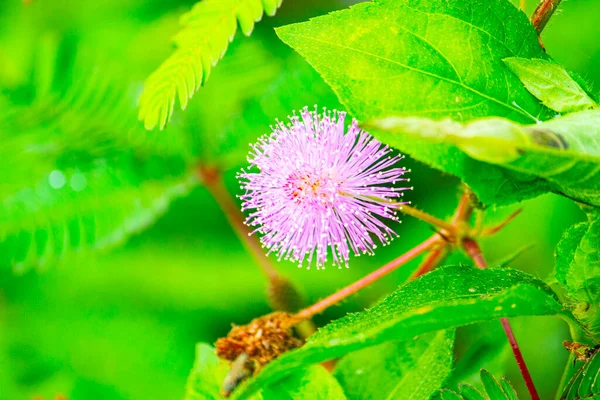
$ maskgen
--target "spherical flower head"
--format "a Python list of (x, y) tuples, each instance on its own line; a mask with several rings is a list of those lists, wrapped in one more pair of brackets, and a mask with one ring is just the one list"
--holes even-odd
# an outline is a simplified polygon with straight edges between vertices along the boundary
[(270, 135), (264, 136), (253, 146), (248, 158), (251, 168), (238, 174), (241, 186), (244, 190), (242, 210), (252, 210), (245, 223), (261, 234), (261, 241), (268, 251), (276, 253), (279, 259), (287, 259), (298, 262), (301, 267), (305, 261), (310, 269), (314, 259), (318, 268), (323, 268), (330, 254), (336, 266), (348, 265), (350, 253), (357, 255), (364, 253), (372, 254), (376, 247), (375, 238), (385, 245), (397, 234), (382, 221), (386, 219), (397, 221), (395, 210), (401, 204), (399, 200), (407, 188), (393, 186), (399, 182), (409, 180), (402, 177), (408, 170), (395, 167), (402, 157), (390, 155), (390, 149), (359, 128), (355, 119), (346, 131), (345, 122), (346, 114), (342, 112), (324, 112), (320, 115), (305, 108), (299, 117), (294, 113), (287, 125), (279, 122)]

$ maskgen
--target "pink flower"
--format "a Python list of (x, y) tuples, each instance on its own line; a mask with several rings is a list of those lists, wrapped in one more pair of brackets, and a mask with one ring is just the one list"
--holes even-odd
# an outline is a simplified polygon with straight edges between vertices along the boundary
[(350, 250), (356, 255), (363, 253), (372, 254), (376, 246), (374, 236), (385, 246), (396, 234), (381, 220), (388, 219), (398, 221), (395, 210), (406, 187), (393, 187), (398, 181), (409, 181), (403, 176), (407, 169), (394, 167), (402, 157), (388, 155), (392, 151), (359, 127), (355, 119), (346, 133), (344, 124), (346, 113), (334, 111), (320, 115), (305, 108), (299, 117), (294, 113), (287, 125), (279, 122), (270, 135), (263, 136), (252, 148), (248, 161), (257, 172), (242, 171), (238, 176), (244, 190), (242, 210), (253, 210), (245, 222), (260, 233), (263, 245), (281, 259), (297, 261), (301, 267), (306, 260), (309, 269), (314, 257), (318, 269), (323, 268), (330, 253), (335, 266), (348, 265)]

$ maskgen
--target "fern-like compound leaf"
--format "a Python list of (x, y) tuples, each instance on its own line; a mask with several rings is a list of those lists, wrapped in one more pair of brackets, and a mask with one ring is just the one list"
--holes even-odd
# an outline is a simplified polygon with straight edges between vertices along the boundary
[(183, 28), (173, 39), (178, 49), (168, 58), (146, 80), (143, 92), (139, 100), (139, 119), (143, 121), (146, 128), (150, 130), (158, 126), (162, 130), (171, 118), (177, 98), (183, 111), (187, 107), (188, 101), (207, 80), (212, 69), (224, 55), (237, 30), (238, 23), (243, 34), (249, 36), (254, 28), (254, 24), (261, 19), (264, 13), (273, 16), (283, 0), (203, 0), (198, 3), (186, 14), (181, 17)]
[(564, 389), (560, 398), (561, 400), (596, 399), (600, 396), (600, 352), (597, 348), (592, 356), (576, 371)]
[(46, 267), (82, 254), (115, 246), (152, 223), (164, 212), (172, 200), (187, 193), (197, 182), (192, 166), (194, 161), (186, 135), (175, 131), (167, 142), (135, 124), (135, 103), (126, 83), (107, 78), (106, 69), (89, 69), (89, 59), (80, 65), (75, 63), (72, 83), (61, 93), (46, 93), (29, 105), (19, 106), (5, 100), (0, 122), (0, 172), (4, 176), (0, 182), (0, 269), (11, 268), (19, 274), (33, 267)]
[(480, 373), (480, 377), (486, 393), (483, 394), (472, 386), (467, 384), (463, 384), (459, 385), (459, 393), (446, 389), (439, 391), (433, 398), (437, 400), (519, 400), (515, 391), (509, 381), (504, 378), (503, 377), (500, 384), (488, 371), (482, 369)]

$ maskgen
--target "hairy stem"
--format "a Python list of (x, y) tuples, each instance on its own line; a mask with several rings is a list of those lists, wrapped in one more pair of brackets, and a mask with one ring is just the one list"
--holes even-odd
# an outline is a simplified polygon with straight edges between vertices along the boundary
[(440, 240), (438, 235), (434, 235), (423, 242), (389, 263), (380, 268), (368, 275), (309, 307), (302, 310), (296, 314), (295, 318), (299, 320), (309, 319), (313, 316), (322, 312), (331, 306), (354, 294), (363, 288), (368, 286), (379, 279), (415, 258), (437, 244)]
[[(198, 172), (208, 190), (223, 211), (228, 221), (244, 245), (256, 261), (268, 280), (267, 291), (267, 297), (269, 304), (273, 309), (293, 312), (304, 306), (305, 300), (293, 283), (283, 276), (274, 268), (256, 236), (250, 236), (250, 229), (244, 224), (244, 217), (231, 195), (227, 190), (219, 171), (213, 168), (207, 168), (199, 167)], [(307, 320), (298, 325), (297, 329), (302, 337), (309, 337), (317, 329), (311, 321)]]
[(246, 248), (251, 254), (269, 280), (281, 278), (279, 274), (272, 265), (270, 261), (267, 257), (262, 246), (255, 236), (250, 236), (250, 229), (244, 224), (244, 216), (226, 188), (221, 175), (214, 169), (204, 168), (200, 168), (199, 172), (205, 186), (222, 210), (228, 221)]
[(453, 225), (449, 223), (431, 215), (423, 211), (417, 209), (413, 207), (406, 205), (398, 205), (398, 210), (405, 214), (425, 222), (431, 225), (441, 229), (449, 231), (453, 231), (454, 229)]
[[(507, 318), (501, 318), (500, 321), (510, 344), (515, 358), (521, 373), (523, 377), (532, 400), (538, 400), (540, 399), (528, 368), (526, 364), (516, 339), (509, 321)], [(472, 239), (466, 238), (463, 242), (463, 247), (478, 268), (483, 269), (489, 268), (485, 260), (478, 244)]]
[(471, 203), (470, 196), (471, 198), (471, 193), (469, 189), (465, 189), (462, 195), (458, 205), (452, 219), (452, 223), (455, 224), (461, 222), (467, 223), (471, 217), (473, 213), (474, 209)]
[(432, 270), (440, 264), (447, 256), (449, 252), (448, 247), (445, 243), (441, 243), (439, 247), (431, 249), (427, 256), (419, 266), (413, 273), (409, 279), (409, 280), (413, 280), (426, 273)]
[(539, 36), (543, 30), (552, 16), (555, 11), (558, 7), (562, 0), (541, 0), (534, 12), (531, 19), (534, 26)]
[[(414, 279), (432, 270), (442, 263), (452, 250), (453, 246), (449, 243), (439, 234), (440, 242), (438, 247), (431, 249), (428, 255), (415, 272), (411, 275), (410, 280)], [(451, 225), (453, 230), (458, 229), (460, 225), (467, 224), (473, 212), (473, 207), (470, 201), (470, 194), (469, 189), (465, 190), (453, 215)]]
[(514, 212), (497, 226), (485, 229), (481, 234), (481, 236), (489, 236), (493, 235), (501, 230), (507, 225), (522, 212), (522, 209), (519, 209)]

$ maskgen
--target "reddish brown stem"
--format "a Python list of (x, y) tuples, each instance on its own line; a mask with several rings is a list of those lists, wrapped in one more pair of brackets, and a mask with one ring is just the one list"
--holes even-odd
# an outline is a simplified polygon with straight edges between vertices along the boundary
[(242, 241), (244, 245), (251, 254), (267, 277), (271, 280), (276, 279), (280, 277), (279, 273), (274, 269), (266, 255), (259, 241), (254, 236), (250, 236), (250, 230), (244, 223), (244, 216), (225, 186), (222, 178), (216, 169), (206, 168), (200, 168), (199, 173), (206, 187), (212, 196), (221, 208), (229, 223)]
[(386, 275), (415, 258), (437, 244), (440, 241), (438, 235), (434, 235), (420, 244), (389, 263), (361, 279), (309, 307), (304, 309), (297, 313), (295, 317), (299, 320), (309, 319), (313, 316), (322, 312), (329, 307), (336, 304)]
[(420, 265), (413, 273), (409, 279), (411, 280), (415, 279), (424, 274), (430, 271), (440, 264), (444, 260), (448, 253), (447, 243), (441, 243), (439, 247), (431, 250), (428, 255)]
[(488, 236), (493, 235), (500, 231), (522, 212), (522, 209), (519, 209), (514, 212), (511, 215), (498, 225), (494, 227), (486, 229), (481, 233), (481, 236)]
[(470, 192), (467, 188), (463, 193), (460, 200), (455, 212), (453, 216), (452, 223), (455, 224), (459, 222), (468, 222), (474, 210), (470, 200)]
[(534, 12), (531, 19), (534, 26), (539, 36), (543, 30), (552, 16), (555, 11), (558, 7), (562, 0), (541, 0)]
[[(501, 318), (500, 320), (511, 347), (512, 350), (517, 363), (523, 377), (532, 400), (540, 400), (532, 378), (524, 359), (516, 339), (509, 321), (507, 318)], [(487, 269), (488, 267), (478, 244), (472, 239), (466, 238), (463, 242), (463, 246), (465, 250), (474, 262), (477, 267), (481, 269)]]
[(438, 218), (431, 215), (423, 211), (417, 209), (408, 205), (402, 205), (398, 207), (398, 210), (405, 214), (413, 217), (429, 224), (440, 229), (450, 231), (454, 231), (454, 226), (451, 224)]
[(509, 342), (515, 358), (526, 384), (532, 400), (540, 400), (540, 398), (535, 387), (533, 380), (530, 374), (526, 364), (511, 326), (508, 318), (501, 318), (500, 321), (502, 325)]

